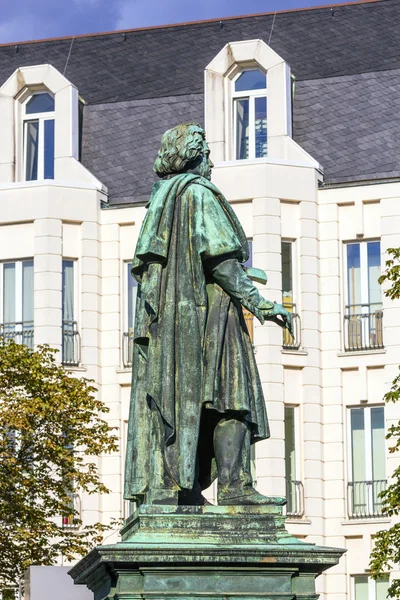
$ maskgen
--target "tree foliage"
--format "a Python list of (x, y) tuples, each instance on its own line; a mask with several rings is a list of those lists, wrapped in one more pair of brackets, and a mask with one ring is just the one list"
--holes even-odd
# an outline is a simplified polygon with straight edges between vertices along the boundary
[[(390, 572), (395, 564), (400, 563), (400, 523), (396, 523), (388, 529), (379, 531), (374, 539), (375, 545), (370, 558), (370, 568), (371, 576), (376, 579)], [(390, 285), (384, 292), (386, 296), (394, 300), (400, 299), (400, 249), (391, 248), (387, 250), (390, 257), (386, 262), (386, 270), (380, 278), (378, 283)], [(387, 489), (380, 494), (383, 514), (392, 517), (400, 514), (400, 465), (393, 473), (391, 482)], [(396, 453), (400, 448), (400, 421), (388, 428), (386, 439), (391, 440), (390, 453)], [(400, 372), (392, 382), (391, 388), (384, 397), (385, 402), (397, 402), (400, 397)], [(390, 597), (400, 597), (400, 579), (396, 579), (391, 582), (388, 592)]]
[[(55, 362), (55, 350), (43, 345), (36, 351), (11, 342), (0, 342), (0, 589), (16, 583), (29, 565), (52, 565), (61, 554), (69, 560), (83, 555), (94, 545), (102, 540), (102, 534), (108, 527), (97, 523), (83, 527), (78, 512), (70, 501), (76, 491), (84, 491), (90, 494), (110, 492), (100, 480), (94, 456), (117, 451), (117, 438), (101, 415), (109, 409), (95, 397), (95, 389), (89, 380), (75, 378)], [(76, 527), (63, 529), (62, 518), (73, 520)]]

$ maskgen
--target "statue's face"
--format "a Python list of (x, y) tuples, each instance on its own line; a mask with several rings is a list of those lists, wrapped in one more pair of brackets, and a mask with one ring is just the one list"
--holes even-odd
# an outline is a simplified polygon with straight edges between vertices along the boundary
[(203, 136), (199, 133), (198, 135), (201, 136), (202, 146), (203, 146), (201, 154), (199, 154), (197, 158), (186, 166), (185, 171), (199, 175), (209, 180), (211, 179), (211, 172), (213, 164), (209, 157), (210, 153), (209, 147)]
[(209, 157), (210, 155), (210, 150), (208, 145), (206, 141), (204, 141), (203, 146), (204, 150), (202, 155), (202, 159), (200, 165), (199, 164), (200, 170), (200, 174), (205, 178), (209, 180), (211, 179), (211, 175), (212, 169), (214, 165), (210, 159)]

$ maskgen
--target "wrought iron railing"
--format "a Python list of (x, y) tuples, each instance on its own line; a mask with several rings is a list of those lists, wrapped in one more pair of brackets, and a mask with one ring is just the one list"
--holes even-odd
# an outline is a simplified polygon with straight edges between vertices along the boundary
[(76, 519), (81, 519), (81, 503), (80, 498), (78, 494), (71, 494), (70, 503), (71, 509), (71, 514), (62, 516), (62, 525), (63, 529), (75, 529), (79, 526)]
[(64, 320), (62, 326), (62, 364), (69, 366), (75, 366), (79, 365), (81, 358), (81, 346), (80, 335), (77, 326), (77, 322), (75, 321)]
[(131, 329), (123, 334), (122, 347), (122, 363), (125, 368), (130, 368), (132, 365), (132, 361), (134, 342), (134, 334), (133, 329)]
[(10, 323), (4, 323), (0, 324), (0, 336), (4, 341), (13, 340), (17, 343), (23, 344), (32, 349), (34, 345), (34, 326), (33, 322), (14, 322)]
[(357, 305), (349, 305), (345, 307), (344, 326), (344, 343), (345, 351), (362, 351), (374, 349), (380, 349), (384, 347), (383, 342), (383, 312), (381, 304), (359, 304)]
[(287, 501), (286, 508), (286, 515), (290, 517), (300, 517), (304, 515), (304, 489), (302, 481), (290, 480), (286, 480), (286, 497)]
[(360, 481), (348, 482), (348, 514), (350, 519), (361, 519), (378, 517), (382, 517), (382, 501), (379, 497), (379, 494), (387, 488), (387, 480), (382, 480)]
[(292, 314), (292, 334), (286, 329), (283, 330), (283, 348), (288, 349), (299, 350), (301, 343), (301, 326), (300, 315), (296, 311), (296, 304), (283, 300), (283, 306)]

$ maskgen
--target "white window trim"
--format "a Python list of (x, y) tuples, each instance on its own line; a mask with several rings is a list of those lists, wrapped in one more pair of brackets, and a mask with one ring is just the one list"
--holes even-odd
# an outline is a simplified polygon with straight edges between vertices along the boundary
[(131, 260), (124, 260), (123, 263), (123, 332), (128, 333), (130, 328), (129, 321), (129, 301), (128, 297), (129, 283), (128, 277), (129, 277), (128, 271), (130, 266), (132, 262)]
[(38, 156), (37, 179), (33, 181), (43, 181), (44, 179), (44, 132), (45, 126), (44, 122), (50, 120), (54, 120), (54, 128), (55, 126), (55, 110), (53, 111), (27, 114), (26, 109), (27, 104), (33, 96), (41, 94), (50, 94), (55, 102), (54, 96), (47, 90), (42, 90), (38, 91), (33, 91), (25, 98), (21, 104), (21, 119), (22, 125), (21, 130), (22, 138), (20, 146), (22, 150), (21, 164), (22, 168), (22, 181), (32, 181), (26, 179), (27, 137), (26, 133), (28, 121), (39, 121), (38, 134)]
[[(363, 409), (364, 411), (365, 450), (366, 467), (365, 480), (373, 480), (372, 473), (372, 451), (371, 428), (371, 409), (376, 408), (384, 408), (384, 419), (386, 418), (385, 411), (385, 404), (375, 404), (366, 406), (358, 405), (346, 406), (347, 414), (347, 437), (348, 453), (347, 451), (348, 459), (348, 482), (354, 482), (353, 475), (352, 454), (351, 425), (351, 409)], [(385, 442), (385, 458), (387, 455), (387, 447)]]
[[(300, 453), (301, 446), (300, 441), (300, 405), (296, 405), (291, 403), (286, 403), (285, 401), (284, 408), (289, 408), (293, 409), (294, 431), (295, 453), (295, 476), (294, 481), (302, 481), (302, 479)], [(285, 477), (286, 480), (286, 474)]]
[(381, 242), (381, 238), (370, 238), (372, 239), (363, 240), (345, 241), (343, 244), (343, 253), (344, 275), (343, 279), (344, 287), (344, 300), (345, 298), (344, 307), (349, 306), (349, 297), (348, 274), (347, 251), (347, 246), (357, 244), (360, 246), (360, 261), (361, 283), (361, 305), (368, 305), (362, 308), (363, 311), (368, 310), (369, 305), (369, 292), (368, 269), (368, 243)]
[(73, 283), (74, 287), (73, 302), (73, 320), (76, 324), (77, 330), (80, 330), (79, 324), (79, 320), (80, 310), (79, 301), (80, 297), (78, 288), (79, 284), (79, 271), (78, 273), (79, 265), (79, 260), (76, 258), (62, 256), (62, 263), (65, 261), (71, 261), (73, 264)]
[[(232, 126), (227, 129), (232, 131), (231, 135), (232, 139), (232, 159), (236, 161), (249, 160), (263, 160), (267, 157), (255, 157), (255, 98), (266, 98), (267, 105), (267, 142), (268, 140), (268, 96), (267, 94), (268, 82), (265, 88), (254, 90), (247, 90), (240, 92), (236, 92), (234, 88), (237, 81), (244, 71), (258, 70), (264, 73), (267, 81), (267, 72), (258, 65), (254, 63), (247, 66), (244, 66), (239, 69), (236, 64), (230, 75), (226, 76), (229, 82), (229, 96), (225, 105), (229, 105), (233, 118), (233, 122), (231, 117)], [(239, 99), (249, 99), (249, 156), (245, 159), (237, 158), (237, 111), (234, 110), (235, 100)]]
[[(22, 273), (22, 266), (24, 262), (33, 261), (35, 260), (32, 258), (22, 258), (24, 259), (6, 260), (1, 262), (0, 265), (0, 323), (4, 324), (4, 312), (3, 314), (4, 306), (4, 265), (7, 264), (14, 264), (15, 266), (15, 323), (23, 323), (23, 305), (22, 290), (23, 286)], [(21, 326), (16, 327), (16, 331), (22, 331)]]
[[(376, 588), (377, 582), (368, 575), (368, 573), (359, 573), (357, 574), (353, 574), (350, 576), (352, 581), (351, 582), (351, 594), (352, 600), (356, 600), (356, 584), (355, 577), (368, 577), (368, 600), (376, 600)], [(389, 585), (390, 583), (390, 577), (389, 579)]]
[[(297, 252), (297, 240), (294, 238), (281, 238), (281, 243), (290, 243), (291, 245), (292, 274), (292, 302), (296, 307), (296, 313), (299, 314), (300, 312), (299, 299), (300, 301), (300, 294), (298, 294), (298, 283), (297, 279), (299, 271), (299, 266), (297, 260), (298, 253)], [(284, 300), (282, 295), (282, 297), (282, 303)], [(281, 259), (282, 261), (282, 254)], [(282, 284), (283, 287), (283, 281)], [(283, 289), (282, 292), (283, 295)]]

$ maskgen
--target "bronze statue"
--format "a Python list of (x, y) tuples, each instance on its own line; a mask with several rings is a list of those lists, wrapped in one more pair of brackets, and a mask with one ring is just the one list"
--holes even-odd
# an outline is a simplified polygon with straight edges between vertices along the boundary
[[(218, 504), (261, 504), (269, 500), (253, 488), (250, 473), (250, 444), (270, 436), (263, 394), (252, 345), (243, 316), (242, 305), (255, 315), (262, 324), (267, 319), (291, 329), (291, 316), (283, 306), (264, 299), (242, 265), (248, 258), (249, 250), (245, 234), (233, 210), (222, 194), (210, 181), (212, 165), (204, 131), (198, 124), (182, 124), (164, 133), (154, 170), (161, 179), (154, 185), (133, 261), (132, 272), (139, 284), (135, 319), (131, 399), (125, 473), (125, 498), (148, 504), (202, 505), (206, 502), (201, 493), (218, 476)], [(259, 271), (257, 281), (266, 275)]]

